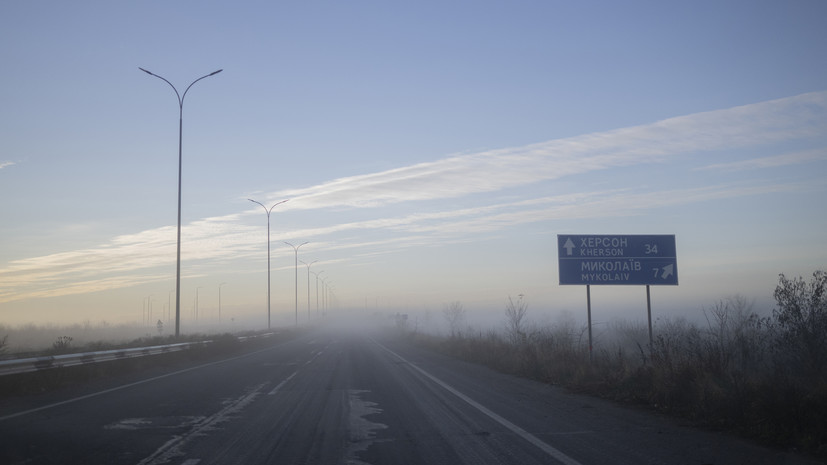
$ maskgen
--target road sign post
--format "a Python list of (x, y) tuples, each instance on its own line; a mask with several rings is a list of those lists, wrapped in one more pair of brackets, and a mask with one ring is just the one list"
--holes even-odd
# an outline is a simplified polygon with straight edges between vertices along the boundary
[(590, 285), (645, 285), (647, 296), (647, 310), (650, 346), (653, 342), (651, 312), (650, 285), (678, 285), (678, 273), (674, 235), (558, 235), (558, 247), (559, 285), (586, 285), (589, 334), (589, 356), (591, 362), (592, 354)]

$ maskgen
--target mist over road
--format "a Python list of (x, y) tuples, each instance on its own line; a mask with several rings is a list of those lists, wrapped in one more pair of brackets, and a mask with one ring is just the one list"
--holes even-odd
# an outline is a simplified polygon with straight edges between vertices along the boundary
[(323, 328), (261, 350), (178, 371), (107, 381), (107, 387), (97, 383), (0, 404), (0, 463), (9, 464), (232, 464), (610, 464), (787, 464), (810, 463), (798, 457), (759, 447), (726, 435), (679, 426), (675, 420), (628, 409), (595, 399), (569, 394), (558, 388), (501, 374), (412, 346), (396, 333), (342, 331)]

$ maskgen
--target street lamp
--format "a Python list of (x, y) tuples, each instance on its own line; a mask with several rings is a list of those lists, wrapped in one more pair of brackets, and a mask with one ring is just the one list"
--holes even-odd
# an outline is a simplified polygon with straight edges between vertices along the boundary
[(146, 327), (147, 326), (151, 325), (152, 315), (152, 311), (151, 306), (153, 295), (149, 295), (146, 299), (146, 309), (144, 313), (145, 323)]
[(267, 215), (267, 254), (268, 258), (267, 262), (268, 288), (268, 328), (269, 330), (271, 325), (270, 306), (271, 299), (270, 296), (270, 227), (270, 214), (273, 208), (278, 205), (287, 202), (287, 200), (284, 200), (273, 205), (268, 209), (261, 203), (252, 199), (247, 199), (252, 202), (260, 205), (265, 211)]
[(317, 319), (319, 316), (319, 276), (326, 271), (323, 270), (317, 273), (313, 273), (316, 278), (316, 301)]
[(335, 294), (334, 292), (335, 286), (333, 286), (332, 281), (326, 283), (326, 287), (325, 308), (325, 314), (332, 309), (333, 303), (335, 300)]
[(331, 301), (330, 299), (331, 295), (331, 290), (333, 287), (333, 282), (328, 275), (327, 277), (322, 280), (323, 284), (322, 297), (322, 312), (325, 316), (330, 309)]
[(203, 79), (219, 73), (223, 70), (220, 69), (197, 79), (190, 84), (186, 89), (183, 94), (179, 94), (178, 90), (166, 79), (145, 69), (139, 67), (140, 70), (152, 76), (159, 78), (171, 86), (175, 92), (178, 98), (179, 108), (179, 148), (178, 193), (178, 214), (177, 237), (176, 296), (176, 312), (175, 335), (177, 338), (180, 334), (180, 271), (181, 249), (181, 202), (182, 161), (182, 135), (183, 107), (184, 99), (188, 90), (197, 82)]
[(197, 323), (199, 315), (199, 290), (203, 287), (197, 287), (196, 290), (195, 310), (195, 319)]
[(326, 276), (325, 278), (320, 278), (322, 282), (322, 315), (326, 315), (326, 289), (327, 285), (326, 280), (330, 278), (330, 276)]
[(314, 260), (313, 262), (309, 263), (309, 264), (303, 261), (301, 262), (307, 266), (307, 304), (308, 320), (308, 324), (310, 321), (310, 283), (309, 279), (310, 273), (310, 268), (312, 264), (317, 262), (319, 260)]
[(219, 289), (218, 298), (218, 319), (219, 325), (221, 322), (221, 287), (227, 283), (223, 282), (219, 284), (218, 291)]
[(171, 308), (171, 294), (176, 291), (172, 290), (168, 292), (168, 305), (166, 319), (167, 317), (167, 324), (171, 323), (170, 322)]
[(295, 325), (298, 326), (298, 322), (297, 309), (298, 306), (297, 301), (297, 270), (298, 258), (297, 260), (298, 249), (302, 246), (308, 243), (307, 241), (303, 243), (298, 246), (294, 246), (294, 245), (288, 242), (284, 242), (284, 243), (293, 247), (295, 254)]

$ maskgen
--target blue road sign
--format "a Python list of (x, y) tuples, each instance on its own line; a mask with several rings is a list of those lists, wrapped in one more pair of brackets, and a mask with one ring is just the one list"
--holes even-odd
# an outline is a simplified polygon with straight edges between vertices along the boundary
[(675, 239), (675, 235), (558, 235), (559, 279), (561, 285), (678, 285)]

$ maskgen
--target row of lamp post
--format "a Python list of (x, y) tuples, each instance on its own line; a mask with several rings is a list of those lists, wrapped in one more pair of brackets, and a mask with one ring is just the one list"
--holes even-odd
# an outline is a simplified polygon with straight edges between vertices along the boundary
[[(180, 284), (181, 240), (182, 158), (183, 112), (184, 100), (189, 89), (197, 82), (220, 73), (222, 68), (192, 81), (181, 95), (173, 84), (165, 78), (140, 67), (140, 70), (165, 82), (172, 88), (177, 97), (179, 109), (178, 174), (178, 203), (176, 276), (175, 333), (176, 337), (180, 335)], [(271, 326), (270, 254), (270, 214), (275, 207), (287, 201), (283, 200), (274, 204), (269, 208), (260, 202), (252, 199), (247, 199), (263, 207), (267, 215), (268, 286), (267, 299), (268, 330)], [(298, 249), (307, 243), (307, 241), (295, 247), (292, 243), (284, 242), (294, 248), (295, 257), (295, 322), (298, 326)], [(310, 267), (315, 261), (309, 264), (302, 262), (307, 265), (308, 273), (308, 318), (310, 318), (310, 288), (309, 279)], [(219, 287), (219, 322), (221, 318), (221, 289), (222, 283)], [(198, 308), (198, 287), (196, 293), (196, 319)], [(316, 305), (318, 315), (318, 283), (319, 279), (317, 273), (317, 301)]]
[[(149, 295), (147, 298), (143, 299), (143, 324), (148, 325), (152, 324), (152, 315), (153, 311), (152, 306), (154, 295)], [(218, 287), (218, 322), (221, 323), (222, 317), (222, 295), (221, 297), (222, 286), (226, 285), (226, 282), (221, 282)], [(171, 306), (171, 294), (175, 291), (169, 291), (169, 303), (165, 303), (161, 318), (169, 322), (169, 310)], [(199, 292), (204, 286), (200, 286), (196, 288), (196, 295), (193, 309), (195, 318), (198, 321), (199, 304)]]
[(310, 266), (318, 260), (308, 263), (302, 261), (307, 267), (308, 274), (307, 279), (307, 300), (308, 322), (311, 317), (310, 301), (311, 303), (310, 292), (310, 276), (311, 272), (315, 276), (316, 310), (316, 316), (318, 319), (320, 310), (319, 299), (319, 281), (322, 281), (322, 311), (324, 312), (327, 308), (331, 286), (329, 285), (332, 283), (326, 283), (325, 280), (330, 277), (320, 278), (320, 275), (326, 271), (323, 270), (318, 273), (310, 271)]
[[(151, 324), (152, 314), (152, 303), (154, 302), (153, 295), (151, 295), (144, 299), (143, 298), (144, 314), (144, 324)], [(218, 285), (218, 321), (221, 322), (222, 316), (221, 317), (222, 305), (221, 288), (228, 283), (223, 282)], [(200, 286), (196, 288), (196, 294), (193, 308), (195, 319), (198, 320), (199, 304), (199, 291), (204, 287)], [(169, 298), (170, 302), (164, 304), (164, 309), (162, 313), (162, 318), (164, 318), (168, 321), (170, 317), (169, 313), (169, 309), (171, 306), (171, 294), (175, 291), (169, 291)]]
[(305, 245), (309, 242), (305, 242), (297, 246), (294, 245), (288, 242), (283, 242), (290, 246), (294, 249), (295, 257), (295, 262), (294, 266), (295, 270), (295, 323), (297, 327), (298, 325), (298, 272), (298, 267), (297, 269), (298, 261), (298, 249), (304, 245)]

